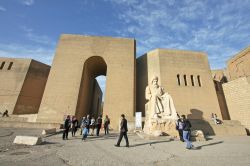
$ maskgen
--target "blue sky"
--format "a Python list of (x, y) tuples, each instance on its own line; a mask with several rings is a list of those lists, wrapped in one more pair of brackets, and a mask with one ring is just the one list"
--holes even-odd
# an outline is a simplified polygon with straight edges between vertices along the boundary
[(13, 57), (32, 58), (48, 64), (51, 64), (55, 51), (56, 44), (60, 35), (64, 33), (123, 37), (135, 38), (137, 42), (137, 57), (155, 48), (163, 48), (193, 50), (207, 52), (212, 69), (224, 68), (227, 59), (250, 45), (250, 0), (42, 0), (41, 0), (0, 0), (0, 57)]

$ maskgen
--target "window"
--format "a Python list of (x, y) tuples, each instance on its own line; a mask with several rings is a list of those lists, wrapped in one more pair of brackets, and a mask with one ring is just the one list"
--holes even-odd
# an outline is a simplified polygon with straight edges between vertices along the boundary
[(0, 69), (4, 69), (3, 68), (5, 64), (5, 62), (2, 62), (1, 67), (0, 65)]
[(181, 84), (180, 79), (180, 75), (178, 73), (177, 78), (177, 82), (180, 87)]
[(190, 77), (191, 77), (191, 82), (192, 86), (195, 86), (194, 82), (194, 78), (192, 74)]
[(198, 84), (201, 88), (201, 79), (199, 75), (197, 76)]
[(185, 86), (187, 86), (187, 82), (186, 75), (184, 75), (183, 78), (184, 78), (184, 82)]
[(13, 64), (13, 62), (10, 62), (9, 67), (8, 65), (8, 70), (10, 70)]

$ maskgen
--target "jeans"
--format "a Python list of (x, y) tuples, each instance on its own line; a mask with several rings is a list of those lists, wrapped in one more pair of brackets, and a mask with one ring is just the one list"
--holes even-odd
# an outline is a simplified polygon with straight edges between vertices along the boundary
[(190, 141), (190, 136), (191, 132), (189, 131), (184, 131), (183, 129), (183, 138), (186, 143), (186, 148), (190, 149), (190, 147), (191, 149), (193, 145), (192, 144)]
[(87, 128), (83, 128), (83, 132), (82, 130), (83, 135), (82, 139), (85, 140), (87, 138), (88, 132)]

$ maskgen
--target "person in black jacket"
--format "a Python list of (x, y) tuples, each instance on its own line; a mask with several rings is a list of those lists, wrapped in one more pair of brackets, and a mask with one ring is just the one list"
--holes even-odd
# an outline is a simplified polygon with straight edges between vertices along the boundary
[(183, 121), (184, 125), (183, 126), (183, 138), (186, 143), (186, 147), (187, 149), (191, 149), (194, 148), (194, 147), (191, 142), (190, 139), (191, 131), (191, 127), (192, 127), (190, 122), (187, 118), (186, 120), (186, 116), (184, 115), (181, 116), (181, 117)]
[(120, 145), (120, 143), (123, 137), (123, 135), (126, 141), (126, 147), (129, 147), (129, 143), (127, 135), (128, 128), (127, 125), (127, 119), (126, 121), (125, 116), (123, 113), (121, 116), (122, 119), (120, 125), (120, 134), (117, 144), (114, 146), (119, 147)]
[(72, 132), (71, 130), (72, 134), (72, 137), (74, 137), (76, 132), (77, 132), (78, 125), (78, 121), (74, 115), (72, 118)]
[(96, 127), (96, 136), (99, 136), (99, 134), (102, 124), (102, 116), (101, 115), (97, 118)]
[(71, 123), (70, 120), (70, 116), (68, 115), (64, 123), (64, 127), (63, 125), (64, 129), (63, 134), (63, 140), (68, 139), (68, 134), (70, 127)]

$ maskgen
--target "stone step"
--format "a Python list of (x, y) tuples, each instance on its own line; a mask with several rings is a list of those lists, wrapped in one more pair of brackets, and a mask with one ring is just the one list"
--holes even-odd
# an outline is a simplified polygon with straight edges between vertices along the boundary
[(57, 123), (48, 123), (32, 122), (26, 122), (10, 121), (1, 121), (0, 119), (0, 127), (13, 128), (32, 128), (49, 129), (54, 128), (59, 129), (61, 128), (61, 124)]
[[(240, 125), (242, 124), (237, 120), (222, 120), (223, 124), (232, 125), (237, 125), (235, 124)], [(209, 124), (214, 124), (214, 121), (211, 120), (207, 122), (211, 123)]]
[(27, 122), (28, 118), (15, 116), (11, 115), (8, 117), (0, 117), (0, 121), (9, 122), (7, 121), (21, 122)]
[(205, 135), (210, 135), (227, 136), (243, 136), (247, 135), (246, 129), (245, 128), (240, 122), (235, 120), (231, 120), (223, 121), (223, 124), (215, 124), (212, 122), (207, 121), (203, 120), (190, 120), (192, 124), (192, 130), (201, 130), (203, 131)]

